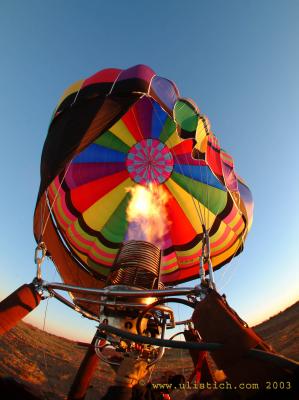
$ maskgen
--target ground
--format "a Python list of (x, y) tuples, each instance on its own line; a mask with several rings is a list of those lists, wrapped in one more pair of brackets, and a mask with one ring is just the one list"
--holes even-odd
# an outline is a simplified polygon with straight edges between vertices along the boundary
[[(74, 342), (42, 331), (28, 324), (21, 322), (14, 328), (0, 338), (0, 377), (12, 377), (36, 390), (39, 395), (46, 400), (65, 399), (69, 389), (86, 349), (79, 346)], [(254, 328), (260, 335), (280, 353), (299, 362), (299, 301), (292, 306)], [(187, 378), (192, 370), (192, 363), (187, 351), (179, 350), (167, 350), (165, 355), (154, 372), (154, 377), (161, 376), (166, 369), (174, 369), (179, 374), (184, 374)], [(91, 387), (85, 400), (99, 400), (113, 379), (114, 373), (108, 365), (100, 362)]]

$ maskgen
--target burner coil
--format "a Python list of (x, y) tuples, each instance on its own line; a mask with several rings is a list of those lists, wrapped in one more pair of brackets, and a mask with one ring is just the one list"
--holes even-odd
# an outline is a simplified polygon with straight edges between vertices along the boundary
[(142, 289), (161, 289), (165, 286), (160, 281), (160, 273), (161, 251), (158, 247), (148, 242), (142, 241), (131, 240), (123, 243), (118, 253), (113, 266), (112, 271), (108, 279), (107, 285), (125, 285), (135, 287)]

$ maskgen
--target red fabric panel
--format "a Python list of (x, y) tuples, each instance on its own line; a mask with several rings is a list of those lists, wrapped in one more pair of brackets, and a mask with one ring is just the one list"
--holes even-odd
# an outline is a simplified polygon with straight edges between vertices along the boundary
[(136, 140), (138, 142), (144, 139), (137, 121), (136, 114), (134, 111), (134, 107), (128, 110), (128, 111), (122, 118), (122, 120), (125, 124), (132, 135)]
[(73, 204), (80, 213), (82, 213), (95, 203), (98, 200), (116, 187), (128, 177), (128, 171), (122, 171), (122, 172), (102, 178), (81, 186), (71, 191), (71, 198)]
[(194, 146), (193, 141), (189, 139), (190, 140), (186, 139), (178, 144), (172, 148), (172, 152), (177, 155), (184, 154), (191, 154)]
[(172, 241), (174, 245), (184, 244), (185, 243), (192, 240), (196, 236), (196, 232), (177, 201), (171, 196), (168, 201), (166, 205), (167, 212), (169, 217), (169, 220), (172, 221), (171, 232)]
[(111, 68), (109, 69), (105, 69), (98, 72), (85, 80), (82, 86), (82, 88), (83, 88), (92, 84), (104, 82), (114, 82), (117, 78), (118, 76), (121, 71), (121, 69), (115, 69)]
[(220, 178), (222, 182), (224, 182), (223, 178), (221, 162), (220, 153), (220, 147), (219, 147), (217, 139), (214, 137), (209, 136), (207, 151), (207, 161), (208, 165), (209, 165), (214, 173)]

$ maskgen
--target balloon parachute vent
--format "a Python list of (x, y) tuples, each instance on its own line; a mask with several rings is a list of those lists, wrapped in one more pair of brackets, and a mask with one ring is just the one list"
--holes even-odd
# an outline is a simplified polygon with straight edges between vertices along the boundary
[(165, 286), (159, 281), (160, 273), (161, 251), (158, 247), (151, 243), (142, 241), (131, 240), (123, 243), (116, 257), (113, 268), (108, 280), (108, 285), (125, 285), (142, 289), (161, 289)]

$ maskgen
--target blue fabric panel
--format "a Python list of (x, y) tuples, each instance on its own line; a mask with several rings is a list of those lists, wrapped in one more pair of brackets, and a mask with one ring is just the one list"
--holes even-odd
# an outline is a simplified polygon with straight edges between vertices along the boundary
[(165, 111), (153, 100), (152, 101), (153, 108), (152, 121), (152, 138), (160, 139), (159, 138), (160, 134), (163, 129), (164, 124), (167, 118), (167, 115)]
[(207, 166), (199, 166), (180, 164), (174, 164), (174, 166), (173, 170), (178, 173), (200, 182), (206, 184), (224, 191), (226, 191), (225, 187), (223, 186)]
[(95, 144), (91, 144), (83, 151), (79, 155), (74, 158), (73, 163), (86, 163), (93, 162), (91, 163), (121, 162), (125, 162), (127, 155), (123, 153)]

